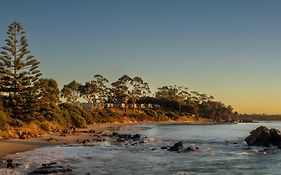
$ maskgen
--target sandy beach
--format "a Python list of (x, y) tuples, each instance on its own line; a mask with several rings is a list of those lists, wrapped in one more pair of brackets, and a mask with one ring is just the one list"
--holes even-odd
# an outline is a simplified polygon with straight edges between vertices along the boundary
[[(99, 132), (103, 131), (103, 133), (107, 133), (111, 130), (118, 130), (118, 126), (119, 127), (123, 125), (129, 125), (127, 124), (117, 123), (119, 124), (105, 124), (89, 125), (87, 128), (83, 129), (76, 129), (78, 130), (74, 134), (63, 136), (60, 135), (60, 133), (52, 133), (41, 136), (40, 137), (23, 140), (24, 139), (13, 139), (1, 140), (0, 143), (0, 157), (1, 157), (8, 154), (12, 154), (17, 152), (21, 152), (35, 149), (41, 147), (47, 146), (51, 146), (67, 144), (72, 144), (77, 143), (78, 140), (82, 141), (93, 137), (93, 134), (87, 131), (94, 130), (97, 132)], [(51, 138), (57, 141), (47, 141)]]

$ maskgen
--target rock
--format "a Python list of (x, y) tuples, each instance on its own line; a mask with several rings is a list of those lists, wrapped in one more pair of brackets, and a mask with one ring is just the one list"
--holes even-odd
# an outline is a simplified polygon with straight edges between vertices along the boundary
[(120, 137), (119, 138), (118, 137), (116, 141), (119, 142), (125, 142), (125, 139)]
[(249, 146), (259, 146), (270, 147), (271, 145), (275, 146), (279, 146), (277, 147), (281, 148), (281, 132), (277, 129), (270, 129), (270, 131), (267, 127), (263, 126), (261, 126), (251, 131), (250, 134), (245, 140)]
[(193, 145), (189, 147), (187, 147), (184, 151), (184, 152), (188, 152), (197, 151), (199, 148), (194, 145)]
[(15, 168), (15, 165), (13, 164), (13, 160), (9, 159), (7, 161), (7, 168)]
[(84, 144), (89, 143), (91, 141), (88, 139), (83, 140), (81, 143)]
[(281, 144), (281, 132), (277, 129), (270, 129), (271, 138), (270, 142), (274, 145), (279, 146), (281, 146), (280, 142)]
[(112, 135), (114, 137), (118, 137), (119, 135), (119, 133), (115, 132), (113, 132)]
[(58, 140), (54, 138), (49, 138), (47, 141), (51, 143), (56, 143)]
[(136, 134), (132, 136), (133, 141), (140, 141), (141, 139), (141, 135), (140, 134)]
[(171, 147), (167, 150), (171, 151), (179, 152), (183, 149), (183, 145), (182, 142), (178, 142), (176, 143)]
[(102, 131), (96, 133), (99, 135), (103, 133), (103, 131)]
[(88, 133), (95, 133), (97, 131), (93, 130), (89, 130)]
[(70, 168), (57, 165), (55, 164), (57, 163), (52, 163), (48, 164), (42, 164), (42, 167), (39, 168), (27, 174), (32, 175), (46, 174), (50, 174), (63, 173), (70, 172), (73, 170), (71, 169)]
[(249, 146), (262, 146), (269, 147), (270, 145), (271, 136), (270, 132), (268, 128), (264, 126), (261, 126), (257, 128), (256, 129), (251, 131), (251, 135), (246, 138), (245, 140)]
[(168, 146), (164, 146), (164, 147), (159, 148), (163, 150), (165, 149), (168, 149), (169, 147)]

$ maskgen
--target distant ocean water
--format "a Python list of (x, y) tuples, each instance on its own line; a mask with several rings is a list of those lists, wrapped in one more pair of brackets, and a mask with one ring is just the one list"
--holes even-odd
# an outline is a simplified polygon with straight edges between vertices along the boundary
[[(26, 174), (39, 167), (44, 163), (56, 162), (60, 165), (71, 168), (73, 171), (67, 174), (88, 174), (99, 175), (112, 174), (123, 175), (127, 174), (142, 175), (146, 174), (153, 175), (157, 174), (162, 175), (217, 175), (222, 174), (226, 175), (241, 174), (266, 175), (264, 174), (280, 175), (281, 163), (281, 150), (274, 148), (267, 150), (257, 147), (249, 148), (244, 141), (245, 137), (248, 136), (250, 131), (261, 125), (267, 126), (269, 128), (276, 128), (281, 130), (281, 122), (270, 122), (268, 123), (250, 123), (232, 124), (210, 125), (174, 125), (170, 124), (164, 125), (159, 125), (155, 124), (149, 125), (142, 124), (138, 125), (129, 125), (122, 127), (120, 132), (127, 133), (138, 133), (147, 136), (146, 144), (138, 146), (115, 145), (107, 141), (99, 143), (94, 143), (89, 146), (74, 145), (70, 146), (47, 147), (25, 152), (9, 155), (4, 158), (12, 158), (16, 163), (19, 163), (19, 167), (15, 169), (0, 169), (0, 174)], [(164, 146), (170, 146), (179, 141), (182, 141), (185, 147), (195, 145), (200, 148), (197, 152), (180, 153), (159, 149)]]

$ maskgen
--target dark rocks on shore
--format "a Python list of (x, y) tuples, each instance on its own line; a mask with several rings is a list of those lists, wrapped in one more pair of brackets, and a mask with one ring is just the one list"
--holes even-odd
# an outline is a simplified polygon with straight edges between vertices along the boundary
[(197, 151), (199, 148), (193, 145), (191, 146), (186, 148), (183, 152), (188, 152)]
[(172, 151), (179, 152), (183, 150), (183, 146), (182, 142), (178, 142), (174, 144), (174, 145), (167, 150)]
[(10, 168), (15, 168), (15, 165), (13, 164), (13, 160), (9, 159), (7, 161), (7, 166), (5, 167)]
[(49, 138), (47, 141), (51, 143), (56, 143), (58, 140), (54, 138)]
[(278, 146), (278, 148), (281, 148), (281, 132), (277, 129), (270, 129), (270, 131), (267, 127), (263, 126), (261, 126), (251, 131), (250, 134), (245, 140), (249, 146), (260, 146), (267, 147), (274, 146)]
[(168, 150), (170, 148), (168, 146), (164, 146), (159, 149), (165, 150), (164, 149)]
[(199, 148), (194, 145), (188, 147), (184, 149), (183, 143), (182, 142), (178, 142), (176, 143), (172, 146), (170, 148), (166, 147), (161, 147), (161, 149), (167, 149), (169, 151), (176, 152), (180, 152), (178, 153), (183, 152), (190, 152), (197, 151)]
[(34, 137), (29, 131), (25, 131), (21, 132), (18, 132), (19, 139), (26, 139)]
[(31, 175), (48, 174), (65, 173), (70, 172), (73, 170), (67, 167), (60, 166), (55, 163), (51, 163), (49, 164), (42, 164), (42, 167), (39, 168), (27, 174)]
[(140, 145), (145, 143), (144, 141), (146, 137), (144, 137), (139, 134), (133, 134), (135, 135), (129, 134), (122, 134), (115, 132), (114, 132), (109, 136), (117, 139), (115, 140), (120, 143), (130, 143), (130, 145)]

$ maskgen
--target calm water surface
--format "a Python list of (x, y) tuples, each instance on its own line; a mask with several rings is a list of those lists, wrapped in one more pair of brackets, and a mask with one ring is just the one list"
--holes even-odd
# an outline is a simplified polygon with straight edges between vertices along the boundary
[[(134, 125), (124, 126), (120, 132), (127, 133), (140, 133), (148, 137), (145, 144), (141, 146), (112, 145), (110, 142), (94, 143), (90, 146), (81, 146), (77, 145), (62, 147), (52, 147), (42, 148), (31, 151), (9, 155), (5, 158), (10, 158), (21, 165), (14, 170), (1, 169), (0, 174), (25, 174), (36, 168), (40, 167), (42, 163), (58, 162), (61, 165), (68, 166), (74, 170), (70, 174), (91, 174), (95, 175), (116, 174), (120, 175), (128, 174), (141, 175), (145, 174), (174, 175), (215, 175), (222, 174), (226, 175), (241, 174), (280, 175), (281, 163), (281, 150), (274, 148), (267, 150), (257, 147), (249, 148), (244, 141), (245, 138), (251, 130), (261, 125), (271, 128), (276, 128), (281, 130), (281, 122), (274, 122), (270, 123), (258, 123), (244, 124), (222, 125), (149, 125)], [(185, 147), (195, 145), (199, 147), (199, 151), (184, 153), (178, 153), (161, 150), (160, 147), (173, 145), (176, 141), (182, 141)]]

